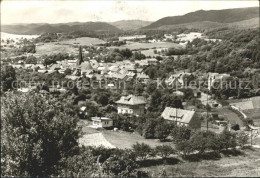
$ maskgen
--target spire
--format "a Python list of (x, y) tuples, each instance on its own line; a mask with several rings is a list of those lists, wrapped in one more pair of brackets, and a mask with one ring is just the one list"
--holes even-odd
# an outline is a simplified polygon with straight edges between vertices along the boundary
[(82, 50), (81, 46), (79, 46), (79, 55), (77, 63), (77, 65), (80, 65), (83, 61)]

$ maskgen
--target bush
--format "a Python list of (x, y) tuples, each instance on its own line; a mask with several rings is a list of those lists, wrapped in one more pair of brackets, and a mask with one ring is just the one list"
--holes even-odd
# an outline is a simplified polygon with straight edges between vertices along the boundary
[(227, 150), (229, 148), (235, 148), (237, 145), (236, 136), (237, 135), (225, 129), (220, 135), (219, 141), (221, 142), (219, 143), (223, 145), (221, 147), (225, 148)]
[(182, 152), (183, 156), (185, 157), (194, 151), (192, 144), (189, 140), (185, 140), (187, 141), (182, 141), (177, 143), (176, 146), (177, 151), (180, 153)]
[(191, 136), (191, 129), (187, 127), (183, 126), (181, 127), (177, 127), (173, 128), (172, 132), (171, 133), (172, 139), (173, 137), (173, 142), (176, 143), (184, 141), (189, 140)]
[(117, 175), (129, 177), (130, 175), (138, 166), (136, 163), (135, 157), (133, 152), (129, 150), (123, 150), (125, 151), (117, 152), (106, 160), (102, 166), (104, 171), (105, 171), (108, 175), (112, 173), (112, 176)]
[(160, 140), (160, 141), (164, 141), (169, 135), (171, 133), (171, 129), (172, 129), (171, 125), (170, 125), (165, 121), (161, 122), (163, 123), (157, 125), (155, 128), (155, 134), (154, 134), (156, 138)]
[(152, 150), (150, 146), (146, 144), (142, 143), (141, 144), (137, 142), (137, 143), (132, 146), (134, 152), (136, 157), (141, 159), (142, 160), (143, 160), (148, 157), (151, 153)]
[(244, 132), (240, 132), (237, 136), (237, 143), (240, 147), (241, 145), (241, 148), (244, 148), (245, 145), (249, 143), (249, 136)]
[(174, 153), (175, 153), (175, 151), (171, 146), (167, 145), (163, 145), (161, 146), (156, 146), (155, 150), (154, 150), (156, 154), (157, 155), (158, 155), (164, 159), (165, 159), (170, 155)]
[(210, 145), (214, 142), (215, 138), (215, 134), (213, 132), (207, 131), (199, 131), (197, 132), (192, 136), (190, 141), (192, 144), (193, 149), (199, 151), (200, 154), (205, 152), (205, 150), (209, 150), (213, 147)]

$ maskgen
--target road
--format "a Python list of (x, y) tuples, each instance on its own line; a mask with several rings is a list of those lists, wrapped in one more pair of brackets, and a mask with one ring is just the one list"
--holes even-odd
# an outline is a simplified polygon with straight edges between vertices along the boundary
[(237, 124), (241, 127), (245, 126), (244, 125), (243, 121), (241, 120), (237, 114), (227, 107), (222, 107), (224, 108), (217, 109), (217, 112), (222, 115), (233, 125), (233, 124)]

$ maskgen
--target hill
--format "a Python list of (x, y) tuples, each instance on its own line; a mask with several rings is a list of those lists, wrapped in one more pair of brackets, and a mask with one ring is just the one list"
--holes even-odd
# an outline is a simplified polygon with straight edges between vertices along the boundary
[(119, 21), (113, 22), (108, 23), (122, 30), (135, 30), (151, 24), (152, 23), (151, 21), (135, 20), (123, 20)]
[(235, 22), (229, 23), (222, 23), (206, 21), (196, 22), (182, 24), (170, 25), (166, 25), (158, 27), (157, 29), (162, 30), (168, 30), (182, 28), (186, 28), (190, 29), (192, 28), (201, 29), (205, 29), (222, 28), (226, 27), (231, 28), (243, 29), (252, 28), (258, 28), (259, 26), (259, 17), (255, 18), (252, 18), (252, 19)]
[(30, 24), (10, 25), (5, 25), (1, 26), (1, 32), (3, 32), (15, 34), (28, 34), (33, 35), (45, 33), (60, 33), (65, 32), (80, 31), (89, 32), (87, 31), (100, 32), (118, 32), (122, 31), (118, 28), (110, 24), (103, 22), (83, 22), (85, 23), (77, 22), (72, 22), (74, 23), (70, 23), (50, 24)]
[(230, 23), (242, 21), (251, 19), (259, 17), (259, 8), (257, 7), (251, 7), (249, 8), (238, 8), (234, 9), (214, 10), (208, 10), (210, 11), (201, 10), (189, 13), (182, 16), (175, 16), (167, 17), (160, 19), (157, 21), (147, 26), (142, 28), (143, 29), (156, 29), (165, 26), (173, 25), (186, 24), (199, 22), (203, 22), (224, 23)]

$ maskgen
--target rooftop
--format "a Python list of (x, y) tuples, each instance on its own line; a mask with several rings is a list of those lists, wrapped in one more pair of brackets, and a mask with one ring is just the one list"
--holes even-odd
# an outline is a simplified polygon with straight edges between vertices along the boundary
[(101, 121), (99, 120), (103, 121), (101, 120), (106, 121), (112, 121), (112, 119), (104, 117), (91, 117), (92, 122), (93, 120), (96, 121)]
[(146, 104), (146, 102), (144, 98), (145, 97), (140, 96), (130, 95), (128, 96), (123, 96), (115, 103), (120, 104), (131, 105), (135, 105)]
[(179, 122), (186, 123), (190, 123), (190, 122), (193, 117), (195, 113), (195, 111), (186, 110), (182, 109), (178, 109), (169, 107), (166, 107), (161, 115), (164, 119), (169, 120), (176, 121), (176, 113), (177, 115), (177, 121)]

